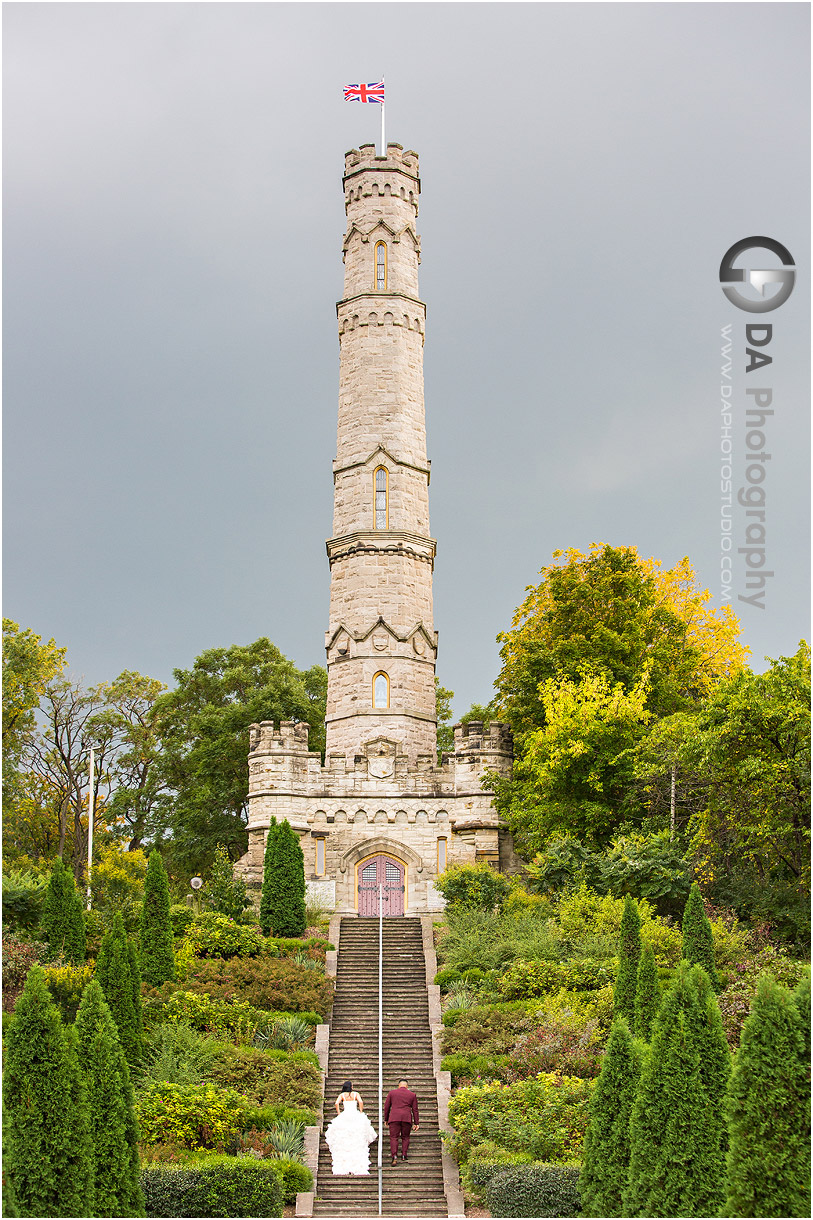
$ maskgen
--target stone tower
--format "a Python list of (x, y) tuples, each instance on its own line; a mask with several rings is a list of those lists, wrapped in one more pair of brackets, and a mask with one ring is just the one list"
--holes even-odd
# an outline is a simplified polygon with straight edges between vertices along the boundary
[(330, 572), (329, 626), (325, 638), (328, 674), (326, 759), (308, 749), (307, 725), (269, 722), (251, 727), (249, 763), (249, 848), (235, 870), (253, 884), (261, 883), (265, 837), (271, 817), (287, 820), (301, 836), (309, 890), (333, 910), (364, 915), (377, 914), (379, 885), (385, 885), (385, 914), (421, 913), (443, 907), (432, 879), (449, 864), (486, 860), (496, 868), (513, 868), (516, 862), (510, 840), (480, 782), (486, 770), (509, 776), (512, 763), (511, 733), (503, 724), (455, 726), (454, 750), (438, 766), (434, 675), (438, 641), (433, 625), (432, 589), (435, 543), (430, 535), (423, 383), (423, 350), (426, 310), (418, 295), (419, 238), (415, 228), (420, 188), (417, 154), (390, 143), (383, 158), (368, 144), (346, 154), (343, 180), (347, 226), (343, 247), (345, 269), (344, 296), (337, 306), (340, 347), (339, 405), (332, 536), (327, 543)]
[(417, 155), (389, 144), (387, 158), (377, 157), (372, 145), (347, 153), (344, 181), (347, 230), (343, 246), (345, 267), (344, 296), (337, 306), (340, 344), (340, 376), (337, 449), (334, 471), (333, 537), (326, 543), (331, 571), (330, 616), (326, 640), (328, 683), (326, 730), (327, 752), (358, 753), (364, 741), (379, 735), (397, 740), (413, 764), (419, 755), (434, 755), (437, 747), (434, 678), (436, 639), (432, 624), (432, 578), (435, 544), (429, 535), (428, 484), (423, 386), (424, 305), (418, 297), (419, 240), (415, 230), (420, 186)]

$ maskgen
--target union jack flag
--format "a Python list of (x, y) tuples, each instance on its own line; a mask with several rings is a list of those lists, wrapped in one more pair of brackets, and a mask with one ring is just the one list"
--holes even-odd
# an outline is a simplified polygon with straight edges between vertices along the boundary
[(363, 102), (385, 103), (384, 91), (384, 81), (375, 83), (359, 84), (352, 84), (344, 87), (344, 99), (350, 101), (357, 100)]

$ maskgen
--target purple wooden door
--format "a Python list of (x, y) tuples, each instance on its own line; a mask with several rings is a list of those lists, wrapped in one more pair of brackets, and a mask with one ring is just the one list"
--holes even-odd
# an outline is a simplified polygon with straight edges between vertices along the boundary
[(359, 902), (358, 907), (360, 916), (379, 917), (379, 886), (383, 886), (383, 917), (403, 916), (405, 901), (405, 866), (390, 856), (380, 855), (368, 861), (358, 873)]

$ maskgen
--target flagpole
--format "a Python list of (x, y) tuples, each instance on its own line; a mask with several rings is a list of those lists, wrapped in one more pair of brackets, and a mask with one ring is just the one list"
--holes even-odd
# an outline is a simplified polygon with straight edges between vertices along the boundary
[[(381, 109), (381, 146), (380, 155), (385, 158), (387, 154), (387, 147), (385, 141), (385, 102), (382, 100)], [(384, 85), (384, 79), (382, 76), (381, 80)]]

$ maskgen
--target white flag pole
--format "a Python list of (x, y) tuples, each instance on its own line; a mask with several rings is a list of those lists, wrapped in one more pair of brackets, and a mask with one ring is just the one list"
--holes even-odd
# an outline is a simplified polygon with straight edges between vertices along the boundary
[[(385, 158), (387, 154), (387, 148), (385, 140), (385, 102), (382, 100), (381, 107), (381, 142), (380, 155)], [(382, 87), (384, 84), (384, 78), (381, 77)]]

